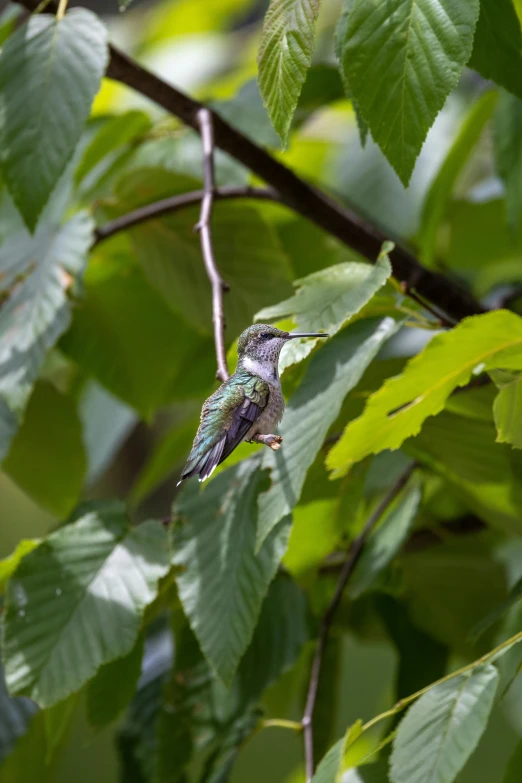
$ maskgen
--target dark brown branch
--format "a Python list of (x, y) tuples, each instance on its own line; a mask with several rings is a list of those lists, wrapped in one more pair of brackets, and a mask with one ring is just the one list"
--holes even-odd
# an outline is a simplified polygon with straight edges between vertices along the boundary
[(313, 744), (313, 716), (317, 698), (320, 675), (324, 655), (334, 615), (340, 603), (345, 588), (361, 555), (367, 539), (382, 515), (404, 487), (417, 465), (413, 461), (388, 491), (378, 506), (368, 519), (360, 535), (353, 541), (347, 558), (342, 568), (333, 597), (322, 619), (317, 646), (312, 664), (308, 692), (302, 721), (305, 750), (306, 777), (308, 782), (312, 779), (315, 770)]
[[(244, 165), (278, 191), (281, 201), (373, 262), (377, 259), (384, 236), (376, 227), (360, 218), (352, 211), (338, 204), (323, 192), (306, 182), (260, 147), (226, 122), (217, 114), (209, 110), (212, 118), (216, 145)], [(390, 255), (394, 276), (402, 285), (406, 293), (423, 297), (456, 320), (483, 312), (484, 308), (473, 297), (470, 292), (445, 275), (424, 268), (411, 253), (397, 245)], [(138, 64), (115, 47), (111, 46), (107, 76), (124, 84), (157, 103), (188, 126), (199, 132), (198, 112), (203, 106)], [(20, 0), (20, 4), (32, 11), (37, 7), (38, 0)], [(56, 3), (52, 2), (48, 9), (56, 11)]]
[(203, 150), (203, 174), (204, 188), (199, 221), (196, 227), (200, 234), (203, 259), (205, 267), (212, 289), (212, 305), (214, 336), (217, 365), (216, 377), (223, 382), (230, 377), (226, 359), (226, 353), (224, 336), (225, 326), (223, 303), (223, 293), (229, 290), (229, 286), (222, 278), (217, 267), (213, 249), (211, 231), (211, 222), (215, 191), (214, 160), (214, 141), (212, 116), (208, 109), (203, 108), (198, 111), (198, 120)]
[[(163, 199), (141, 207), (117, 218), (98, 228), (95, 233), (95, 240), (93, 247), (121, 231), (128, 230), (149, 220), (156, 219), (175, 212), (183, 208), (199, 204), (203, 198), (204, 190), (197, 190)], [(264, 188), (248, 186), (228, 186), (215, 188), (214, 199), (219, 200), (244, 199), (258, 199), (276, 201), (280, 200), (277, 192), (270, 188)]]

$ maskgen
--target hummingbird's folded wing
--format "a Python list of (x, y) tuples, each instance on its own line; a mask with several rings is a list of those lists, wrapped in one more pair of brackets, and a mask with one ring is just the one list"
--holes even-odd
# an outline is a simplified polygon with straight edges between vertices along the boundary
[(243, 379), (237, 377), (224, 383), (206, 402), (203, 409), (201, 421), (191, 452), (181, 476), (181, 481), (199, 473), (199, 480), (202, 481), (209, 477), (213, 471), (243, 440), (267, 404), (269, 388), (266, 382), (254, 376), (248, 376)]

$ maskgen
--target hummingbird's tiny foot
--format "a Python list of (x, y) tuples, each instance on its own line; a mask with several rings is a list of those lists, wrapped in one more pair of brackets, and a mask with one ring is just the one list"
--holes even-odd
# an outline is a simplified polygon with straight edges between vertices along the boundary
[(269, 447), (275, 451), (279, 450), (282, 444), (283, 440), (282, 436), (271, 434), (258, 434), (253, 436), (250, 442), (261, 443)]

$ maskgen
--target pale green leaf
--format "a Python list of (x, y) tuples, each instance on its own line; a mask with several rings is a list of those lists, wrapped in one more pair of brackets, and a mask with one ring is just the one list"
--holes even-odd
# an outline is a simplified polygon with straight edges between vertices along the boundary
[(434, 263), (437, 252), (438, 233), (447, 211), (451, 203), (451, 196), (458, 178), (479, 140), (486, 124), (491, 118), (499, 97), (495, 91), (488, 91), (475, 102), (464, 120), (458, 134), (449, 151), (427, 194), (423, 207), (419, 232), (420, 250), (422, 261), (430, 266)]
[(339, 783), (341, 766), (344, 754), (345, 741), (345, 737), (343, 737), (335, 743), (320, 762), (312, 779), (311, 783)]
[(127, 655), (103, 665), (98, 671), (93, 680), (89, 682), (87, 689), (87, 717), (91, 727), (102, 728), (118, 718), (131, 700), (136, 690), (141, 671), (144, 643), (143, 635), (141, 633), (136, 643)]
[(373, 586), (378, 576), (388, 565), (401, 548), (413, 524), (421, 499), (421, 490), (417, 482), (412, 482), (411, 486), (404, 491), (395, 504), (389, 508), (377, 529), (372, 533), (367, 542), (350, 580), (349, 587), (350, 595), (355, 599)]
[[(384, 248), (375, 266), (360, 262), (348, 262), (336, 265), (312, 274), (294, 283), (297, 288), (295, 295), (289, 299), (264, 309), (257, 313), (255, 319), (262, 322), (291, 317), (297, 325), (297, 331), (306, 332), (324, 332), (332, 336), (336, 333), (369, 302), (376, 292), (383, 287), (391, 274), (391, 266)], [(294, 340), (282, 356), (280, 367), (285, 368), (291, 364), (304, 358), (312, 351), (318, 340), (309, 339), (303, 340)]]
[(272, 486), (259, 496), (258, 547), (262, 543), (279, 520), (289, 513), (299, 500), (307, 472), (319, 451), (331, 426), (339, 414), (345, 397), (357, 384), (366, 368), (382, 346), (399, 328), (397, 322), (391, 318), (358, 321), (350, 326), (337, 337), (326, 344), (311, 361), (303, 380), (290, 400), (280, 428), (283, 439), (282, 448), (276, 452), (265, 450), (262, 464), (271, 470)]
[(177, 577), (180, 600), (194, 632), (209, 663), (225, 683), (229, 683), (252, 637), (264, 597), (288, 544), (290, 517), (285, 518), (265, 542), (259, 553), (255, 553), (256, 529), (256, 503), (259, 480), (259, 459), (250, 459), (220, 474), (199, 494), (195, 482), (186, 486), (175, 508), (184, 521), (176, 526), (174, 538), (174, 564), (182, 569)]
[(516, 232), (522, 211), (522, 100), (506, 91), (501, 91), (497, 110), (495, 115), (494, 130), (495, 153), (497, 170), (504, 183), (506, 196), (506, 210), (508, 222), (512, 230)]
[(11, 693), (28, 695), (43, 707), (52, 706), (80, 688), (95, 675), (100, 666), (129, 653), (136, 641), (145, 609), (156, 597), (159, 581), (170, 569), (166, 532), (159, 523), (149, 522), (131, 528), (120, 503), (94, 505), (80, 510), (77, 520), (51, 534), (41, 545), (22, 560), (14, 576), (9, 579), (4, 622), (3, 653), (8, 687)]
[(343, 46), (343, 66), (353, 95), (373, 137), (405, 185), (409, 182), (415, 162), (428, 132), (451, 90), (456, 86), (463, 68), (471, 55), (474, 31), (479, 12), (479, 0), (390, 0), (386, 2), (354, 0), (347, 21)]
[(259, 84), (262, 96), (273, 124), (283, 143), (286, 147), (290, 126), (307, 72), (310, 67), (314, 45), (315, 25), (319, 11), (320, 0), (271, 0), (264, 23), (258, 56)]
[(47, 352), (67, 328), (70, 321), (70, 310), (67, 299), (67, 291), (82, 272), (92, 237), (93, 222), (86, 213), (78, 213), (62, 227), (42, 226), (32, 238), (25, 230), (11, 235), (0, 246), (0, 297), (7, 297), (0, 310), (0, 460), (5, 455), (31, 391), (32, 385), (43, 363)]
[(396, 449), (409, 437), (418, 433), (425, 419), (441, 411), (448, 397), (455, 388), (466, 384), (475, 370), (498, 368), (511, 369), (522, 369), (522, 318), (510, 312), (500, 310), (483, 315), (467, 318), (452, 330), (435, 336), (425, 349), (408, 363), (403, 373), (386, 381), (382, 387), (370, 397), (361, 416), (348, 424), (340, 440), (329, 453), (326, 463), (336, 476), (344, 475), (353, 463), (372, 453), (377, 453), (385, 449)]
[(498, 683), (498, 671), (491, 665), (477, 667), (471, 671), (434, 686), (413, 705), (399, 725), (391, 759), (390, 775), (392, 783), (452, 783), (477, 745), (486, 727)]
[(472, 55), (468, 65), (479, 72), (484, 78), (494, 81), (522, 99), (522, 35), (520, 23), (512, 0), (480, 0), (480, 14), (475, 34)]
[(94, 97), (98, 91), (108, 59), (107, 32), (97, 16), (87, 9), (72, 9), (61, 21), (52, 15), (34, 15), (7, 40), (0, 56), (0, 81), (1, 157), (3, 173), (9, 189), (28, 227), (34, 230), (41, 212), (78, 143)]
[(501, 443), (509, 443), (518, 449), (522, 449), (522, 376), (514, 377), (512, 381), (502, 386), (494, 402), (493, 409), (494, 418), (497, 431), (497, 441)]
[(58, 517), (66, 517), (78, 501), (82, 490), (86, 466), (81, 423), (78, 415), (76, 402), (72, 396), (60, 393), (50, 383), (38, 382), (30, 399), (20, 428), (14, 438), (7, 458), (4, 463), (4, 470), (35, 501)]

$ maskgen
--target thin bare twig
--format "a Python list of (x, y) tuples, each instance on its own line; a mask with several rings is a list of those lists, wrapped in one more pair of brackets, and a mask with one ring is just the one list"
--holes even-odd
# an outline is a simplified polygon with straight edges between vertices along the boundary
[[(122, 231), (128, 230), (149, 220), (156, 219), (184, 208), (200, 203), (204, 196), (204, 189), (185, 193), (160, 200), (136, 209), (111, 221), (96, 229), (93, 247), (105, 240)], [(250, 186), (227, 186), (214, 188), (214, 200), (249, 199), (256, 199), (280, 202), (279, 194), (272, 188), (267, 187), (263, 188)]]
[(212, 292), (212, 304), (214, 336), (217, 364), (217, 370), (216, 377), (223, 382), (230, 377), (227, 365), (224, 336), (225, 324), (223, 304), (223, 293), (229, 290), (228, 284), (222, 279), (216, 264), (212, 245), (211, 226), (211, 221), (215, 192), (214, 161), (214, 139), (212, 115), (208, 109), (203, 108), (198, 111), (197, 117), (203, 148), (203, 171), (204, 191), (201, 203), (200, 219), (196, 227), (200, 234), (203, 259), (206, 271), (211, 284)]
[(317, 646), (312, 664), (308, 692), (302, 721), (305, 751), (305, 761), (307, 782), (311, 781), (315, 769), (313, 743), (313, 716), (317, 698), (321, 668), (330, 630), (334, 615), (340, 603), (343, 592), (360, 557), (368, 537), (384, 512), (401, 491), (417, 466), (417, 462), (412, 462), (388, 491), (378, 506), (368, 519), (360, 535), (353, 541), (347, 558), (342, 568), (333, 597), (322, 619)]

